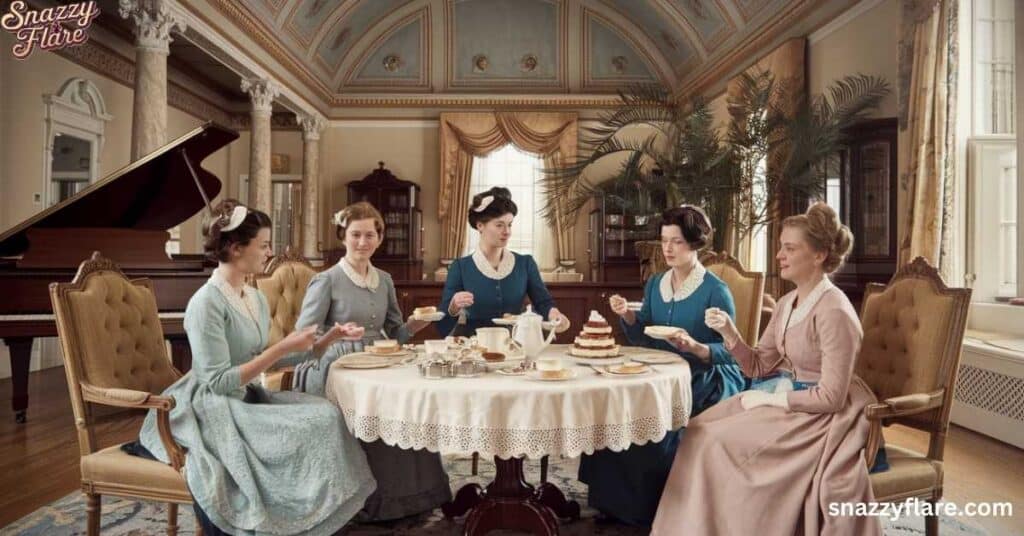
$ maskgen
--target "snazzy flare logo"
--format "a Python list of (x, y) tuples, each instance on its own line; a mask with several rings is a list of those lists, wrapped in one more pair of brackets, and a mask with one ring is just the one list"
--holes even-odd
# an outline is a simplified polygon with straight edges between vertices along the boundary
[(25, 59), (37, 48), (44, 50), (50, 50), (79, 45), (88, 40), (87, 30), (100, 11), (95, 1), (79, 2), (37, 10), (29, 8), (23, 0), (16, 0), (11, 2), (9, 11), (0, 18), (0, 27), (12, 33), (18, 42), (11, 49), (17, 59)]

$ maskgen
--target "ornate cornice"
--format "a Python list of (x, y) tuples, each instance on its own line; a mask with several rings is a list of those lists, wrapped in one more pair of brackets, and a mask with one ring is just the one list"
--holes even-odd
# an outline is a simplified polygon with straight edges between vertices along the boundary
[[(95, 40), (89, 40), (81, 45), (54, 50), (59, 56), (130, 88), (134, 88), (135, 74), (134, 62)], [(168, 105), (201, 119), (209, 119), (228, 125), (233, 125), (232, 115), (225, 109), (186, 88), (172, 79), (168, 84)]]
[(332, 106), (357, 107), (469, 107), (495, 109), (510, 108), (576, 108), (580, 107), (605, 108), (612, 108), (620, 104), (617, 95), (517, 95), (505, 97), (501, 96), (487, 96), (448, 94), (434, 95), (379, 96), (337, 95), (329, 101)]

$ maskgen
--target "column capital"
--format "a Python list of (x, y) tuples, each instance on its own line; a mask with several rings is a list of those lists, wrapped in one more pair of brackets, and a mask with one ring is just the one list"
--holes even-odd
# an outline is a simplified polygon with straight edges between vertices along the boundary
[(325, 118), (317, 114), (309, 113), (296, 113), (297, 122), (301, 127), (303, 131), (303, 137), (304, 141), (315, 141), (320, 139), (320, 133), (327, 127), (327, 122)]
[(169, 54), (170, 32), (176, 29), (179, 33), (185, 31), (186, 25), (181, 17), (172, 13), (164, 0), (119, 0), (118, 7), (119, 14), (123, 18), (132, 20), (136, 37), (136, 47), (152, 50), (165, 55)]
[(270, 114), (272, 107), (273, 100), (280, 95), (280, 87), (271, 79), (254, 77), (241, 79), (241, 90), (249, 95), (251, 100), (253, 112)]

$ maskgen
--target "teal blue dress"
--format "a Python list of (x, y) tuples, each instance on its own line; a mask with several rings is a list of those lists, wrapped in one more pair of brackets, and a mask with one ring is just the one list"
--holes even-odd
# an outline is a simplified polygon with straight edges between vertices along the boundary
[[(229, 286), (216, 274), (190, 298), (183, 321), (193, 355), (193, 369), (163, 392), (177, 401), (170, 418), (173, 438), (187, 450), (183, 473), (194, 499), (217, 528), (234, 535), (331, 535), (358, 513), (377, 486), (362, 448), (346, 428), (339, 410), (324, 398), (292, 392), (271, 393), (254, 384), (242, 385), (240, 366), (265, 350), (270, 327), (269, 307), (262, 292), (247, 286), (248, 298), (230, 294)], [(169, 461), (156, 427), (155, 410), (146, 416), (140, 435), (140, 443), (160, 461)]]
[(449, 305), (454, 294), (460, 291), (468, 291), (474, 294), (474, 304), (466, 309), (467, 319), (464, 335), (472, 335), (477, 328), (494, 326), (492, 319), (499, 318), (504, 314), (518, 314), (523, 312), (525, 298), (529, 297), (532, 309), (546, 319), (555, 303), (542, 280), (538, 266), (532, 256), (515, 253), (505, 249), (507, 265), (495, 271), (479, 268), (485, 261), (479, 261), (480, 252), (457, 259), (450, 265), (438, 311), (445, 312), (445, 317), (436, 324), (441, 337), (449, 334), (456, 325), (457, 317), (449, 314)]
[[(743, 390), (747, 385), (738, 365), (726, 349), (719, 334), (706, 326), (704, 318), (706, 308), (717, 307), (735, 317), (734, 301), (725, 283), (711, 272), (705, 272), (699, 285), (685, 298), (665, 300), (660, 291), (662, 279), (671, 276), (670, 271), (651, 277), (645, 287), (643, 305), (632, 327), (621, 321), (630, 344), (679, 353), (690, 365), (692, 377), (692, 417), (714, 404)], [(627, 523), (644, 526), (652, 523), (683, 429), (668, 432), (662, 440), (641, 445), (634, 445), (621, 452), (603, 450), (582, 457), (578, 478), (589, 487), (588, 504), (605, 514)], [(647, 325), (663, 325), (684, 328), (695, 340), (709, 346), (711, 354), (710, 363), (705, 363), (692, 354), (680, 352), (668, 342), (647, 337), (643, 332)]]

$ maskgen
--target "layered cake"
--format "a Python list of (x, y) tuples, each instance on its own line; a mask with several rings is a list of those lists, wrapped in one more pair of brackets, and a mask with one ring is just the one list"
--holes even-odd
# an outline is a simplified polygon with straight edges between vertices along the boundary
[(619, 346), (615, 343), (611, 327), (602, 315), (595, 311), (591, 311), (590, 316), (584, 325), (581, 332), (576, 338), (569, 354), (576, 357), (599, 358), (614, 357), (619, 355)]

